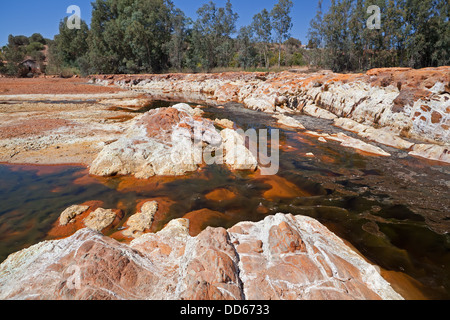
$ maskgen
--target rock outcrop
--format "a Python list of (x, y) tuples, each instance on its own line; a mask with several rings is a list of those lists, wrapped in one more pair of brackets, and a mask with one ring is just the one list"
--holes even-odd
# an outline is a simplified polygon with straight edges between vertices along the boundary
[(189, 221), (185, 219), (172, 220), (161, 232), (144, 234), (129, 245), (123, 244), (90, 229), (83, 229), (67, 239), (43, 242), (11, 255), (0, 266), (0, 299), (101, 299), (208, 300), (303, 299), (307, 300), (336, 299), (402, 299), (380, 275), (376, 267), (368, 263), (316, 220), (307, 217), (278, 214), (258, 223), (242, 222), (228, 230), (221, 228), (208, 228), (195, 237), (189, 236)]
[(318, 133), (313, 131), (305, 131), (305, 134), (319, 138), (317, 139), (325, 144), (328, 140), (335, 141), (341, 143), (341, 146), (358, 150), (370, 155), (390, 157), (392, 155), (377, 146), (365, 142), (359, 139), (353, 138), (343, 133), (331, 134), (322, 133)]
[(224, 163), (234, 170), (256, 170), (258, 163), (257, 159), (246, 146), (244, 138), (237, 132), (231, 129), (224, 129), (221, 133), (223, 144), (223, 149)]
[(204, 161), (204, 154), (211, 154), (218, 150), (225, 149), (225, 159), (220, 159), (233, 169), (244, 170), (257, 168), (257, 161), (251, 155), (246, 147), (242, 138), (233, 129), (225, 129), (220, 133), (215, 129), (213, 121), (199, 117), (197, 111), (186, 104), (179, 104), (172, 107), (155, 109), (133, 119), (133, 123), (123, 137), (112, 143), (105, 146), (93, 162), (90, 168), (90, 174), (99, 176), (132, 175), (140, 179), (147, 179), (156, 175), (177, 176), (196, 171)]
[(89, 209), (89, 206), (85, 206), (73, 205), (62, 212), (60, 216), (60, 225), (64, 226), (74, 221), (74, 217), (75, 218), (85, 212)]
[(143, 204), (140, 211), (129, 218), (126, 223), (127, 229), (122, 232), (125, 236), (130, 237), (137, 238), (141, 236), (145, 230), (150, 229), (152, 223), (155, 215), (158, 209), (158, 203), (155, 201), (151, 201)]
[[(450, 76), (450, 66), (417, 70), (406, 68), (389, 68), (369, 70), (366, 74), (337, 74), (327, 71), (312, 73), (234, 73), (212, 74), (186, 74), (120, 76), (109, 78), (108, 84), (114, 84), (123, 88), (130, 88), (147, 92), (198, 94), (206, 95), (220, 102), (239, 102), (252, 109), (273, 113), (277, 111), (296, 111), (312, 116), (332, 120), (343, 118), (351, 119), (365, 126), (384, 131), (374, 131), (362, 130), (363, 136), (368, 136), (372, 141), (380, 132), (384, 136), (377, 138), (378, 142), (408, 150), (408, 143), (401, 142), (400, 138), (413, 138), (427, 143), (448, 146), (450, 139), (450, 94), (449, 90)], [(102, 76), (95, 81), (104, 82)]]
[(121, 220), (123, 216), (122, 212), (120, 210), (116, 210), (99, 208), (89, 214), (83, 221), (86, 227), (92, 230), (99, 232), (109, 227), (113, 224), (116, 219)]
[(285, 126), (297, 129), (304, 130), (305, 128), (301, 123), (301, 122), (289, 116), (281, 114), (277, 114), (279, 115), (275, 115), (274, 118), (278, 119), (278, 123)]
[(342, 128), (348, 131), (354, 132), (363, 137), (376, 142), (399, 149), (409, 150), (410, 148), (414, 146), (414, 143), (405, 140), (399, 137), (399, 135), (385, 129), (377, 129), (367, 125), (361, 124), (353, 120), (345, 118), (339, 118), (334, 120), (334, 125), (338, 127)]

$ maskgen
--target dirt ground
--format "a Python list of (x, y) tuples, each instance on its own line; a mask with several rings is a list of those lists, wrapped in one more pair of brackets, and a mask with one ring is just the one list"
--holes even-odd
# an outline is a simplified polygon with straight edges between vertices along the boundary
[(123, 89), (112, 87), (107, 87), (96, 85), (88, 84), (88, 79), (82, 78), (72, 78), (68, 79), (56, 78), (0, 78), (0, 95), (10, 95), (33, 94), (89, 94), (114, 93), (124, 91)]
[[(121, 112), (120, 107), (125, 105), (129, 108), (138, 105), (145, 104), (148, 98), (142, 96), (131, 91), (113, 87), (107, 87), (88, 83), (89, 79), (77, 78), (66, 79), (56, 78), (36, 78), (30, 79), (0, 78), (0, 163), (56, 164), (65, 163), (75, 163), (89, 165), (104, 146), (104, 141), (117, 140), (127, 127), (127, 121), (133, 118), (137, 114), (128, 112)], [(119, 108), (118, 111), (111, 111), (111, 108)]]

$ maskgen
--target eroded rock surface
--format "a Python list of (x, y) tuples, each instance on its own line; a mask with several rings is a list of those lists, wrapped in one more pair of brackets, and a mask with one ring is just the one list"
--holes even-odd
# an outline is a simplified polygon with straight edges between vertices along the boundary
[(116, 210), (99, 208), (89, 214), (83, 221), (86, 227), (92, 230), (99, 232), (109, 227), (113, 224), (116, 219), (120, 220), (124, 216), (120, 210)]
[[(114, 76), (107, 81), (108, 85), (114, 84), (123, 88), (130, 88), (147, 92), (177, 93), (181, 92), (207, 95), (220, 102), (239, 102), (252, 109), (273, 113), (277, 111), (296, 111), (312, 116), (332, 120), (339, 118), (347, 118), (375, 129), (385, 129), (381, 131), (362, 130), (363, 136), (372, 140), (382, 132), (382, 137), (376, 138), (378, 142), (408, 150), (408, 142), (402, 142), (399, 138), (413, 138), (428, 143), (448, 146), (450, 139), (450, 95), (448, 83), (450, 83), (450, 66), (417, 70), (406, 68), (387, 68), (370, 70), (364, 74), (340, 74), (324, 71), (313, 73), (235, 73), (213, 74), (180, 74), (137, 76)], [(105, 81), (102, 77), (98, 77), (97, 82)]]
[(152, 223), (155, 215), (158, 209), (158, 203), (155, 201), (151, 201), (143, 204), (140, 211), (129, 218), (125, 224), (129, 227), (123, 231), (123, 234), (128, 237), (132, 237), (137, 238), (141, 236), (146, 229), (150, 229)]
[(223, 155), (223, 159), (217, 159), (217, 163), (225, 163), (233, 169), (244, 170), (256, 168), (257, 162), (246, 147), (245, 142), (237, 132), (231, 129), (226, 129), (219, 133), (215, 128), (213, 121), (199, 117), (197, 111), (186, 104), (179, 104), (169, 108), (161, 108), (149, 111), (143, 115), (133, 119), (133, 123), (123, 137), (104, 147), (90, 167), (90, 173), (99, 176), (133, 175), (137, 178), (146, 179), (156, 175), (177, 176), (183, 175), (188, 172), (196, 171), (205, 159), (205, 154), (211, 154), (218, 150), (224, 151), (218, 153), (219, 157)]
[(43, 242), (11, 255), (0, 266), (0, 299), (134, 299), (239, 300), (248, 299), (402, 299), (380, 275), (375, 266), (370, 265), (316, 220), (307, 217), (278, 214), (257, 223), (243, 222), (228, 230), (221, 228), (208, 228), (194, 238), (189, 235), (189, 221), (185, 219), (172, 220), (161, 232), (145, 234), (127, 246), (90, 229), (82, 229), (71, 237), (61, 240)]
[(60, 220), (60, 225), (64, 226), (72, 222), (75, 217), (85, 212), (89, 209), (89, 206), (81, 206), (75, 205), (68, 208), (64, 211), (61, 213)]

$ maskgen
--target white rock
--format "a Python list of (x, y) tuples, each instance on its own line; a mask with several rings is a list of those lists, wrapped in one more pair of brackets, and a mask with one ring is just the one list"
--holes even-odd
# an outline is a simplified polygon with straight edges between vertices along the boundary
[(257, 160), (253, 154), (246, 148), (244, 138), (235, 131), (230, 129), (226, 129), (221, 132), (223, 142), (224, 154), (224, 163), (228, 165), (231, 169), (236, 170), (256, 170), (258, 164)]
[(125, 224), (129, 227), (122, 232), (125, 236), (137, 238), (141, 236), (145, 230), (150, 228), (154, 219), (154, 215), (155, 215), (158, 209), (158, 203), (155, 201), (149, 201), (142, 205), (141, 211), (131, 216)]
[(85, 212), (89, 209), (89, 206), (84, 206), (74, 205), (64, 210), (60, 216), (60, 225), (64, 226), (72, 222), (75, 217)]
[(450, 146), (443, 146), (427, 144), (416, 144), (413, 148), (413, 150), (409, 153), (410, 155), (432, 160), (445, 162), (450, 164)]
[(276, 114), (278, 115), (274, 115), (274, 118), (278, 119), (278, 123), (279, 123), (285, 126), (302, 130), (306, 129), (305, 128), (301, 123), (301, 122), (293, 118), (294, 117), (287, 116), (283, 114)]

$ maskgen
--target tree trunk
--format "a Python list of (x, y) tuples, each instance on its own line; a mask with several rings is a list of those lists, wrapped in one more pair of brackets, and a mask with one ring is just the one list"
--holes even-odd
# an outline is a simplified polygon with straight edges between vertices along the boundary
[(270, 63), (268, 55), (268, 51), (267, 44), (265, 44), (264, 51), (264, 60), (266, 69), (270, 70), (269, 69), (270, 67)]
[(281, 66), (281, 43), (279, 43), (279, 52), (278, 65), (279, 69)]

